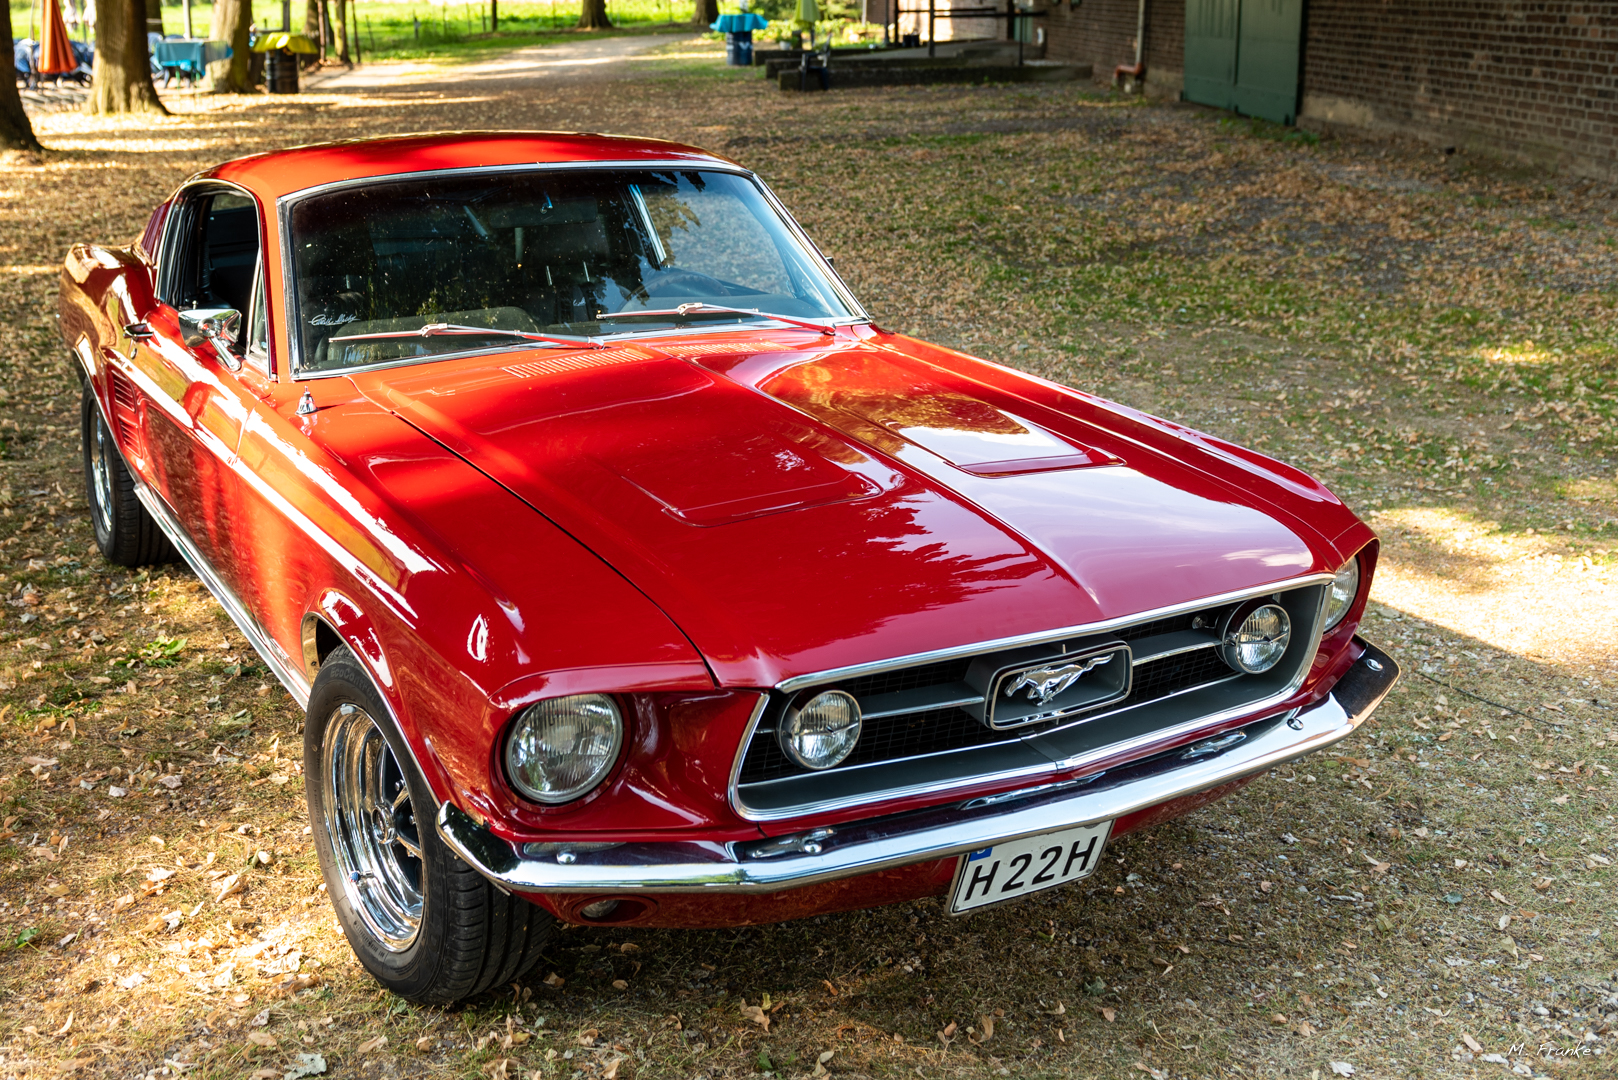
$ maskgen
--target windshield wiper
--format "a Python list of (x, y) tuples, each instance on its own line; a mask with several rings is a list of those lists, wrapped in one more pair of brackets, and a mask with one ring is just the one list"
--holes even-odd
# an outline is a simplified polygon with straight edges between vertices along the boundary
[(444, 336), (496, 336), (515, 337), (530, 341), (547, 342), (578, 347), (605, 348), (605, 344), (593, 338), (568, 338), (521, 331), (441, 323), (428, 323), (418, 329), (367, 333), (363, 334), (329, 337), (327, 342), (340, 342)]
[(594, 320), (598, 322), (623, 318), (658, 317), (683, 317), (692, 313), (732, 313), (770, 319), (815, 330), (824, 335), (834, 335), (835, 329), (824, 324), (772, 313), (763, 312), (758, 309), (747, 309), (695, 302), (680, 305), (674, 309), (656, 310), (622, 311), (614, 313), (599, 313)]

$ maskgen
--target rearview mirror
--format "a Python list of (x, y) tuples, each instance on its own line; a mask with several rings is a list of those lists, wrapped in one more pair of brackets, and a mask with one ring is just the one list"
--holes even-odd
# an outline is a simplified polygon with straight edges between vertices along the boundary
[(240, 311), (228, 308), (196, 308), (178, 312), (183, 343), (189, 347), (199, 348), (206, 344), (210, 345), (222, 363), (232, 371), (240, 370), (242, 361), (228, 348), (238, 340), (242, 318)]

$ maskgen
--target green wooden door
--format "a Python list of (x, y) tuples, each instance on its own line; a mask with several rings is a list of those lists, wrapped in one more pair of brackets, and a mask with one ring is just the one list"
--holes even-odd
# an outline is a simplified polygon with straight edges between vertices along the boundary
[(1186, 100), (1226, 109), (1234, 108), (1240, 21), (1241, 0), (1186, 0), (1186, 40), (1184, 54), (1184, 95)]
[(1296, 121), (1299, 63), (1304, 0), (1186, 0), (1186, 33), (1184, 71), (1184, 99), (1288, 124)]
[(1235, 109), (1241, 113), (1291, 125), (1296, 119), (1303, 5), (1304, 0), (1241, 0), (1240, 26), (1235, 85)]

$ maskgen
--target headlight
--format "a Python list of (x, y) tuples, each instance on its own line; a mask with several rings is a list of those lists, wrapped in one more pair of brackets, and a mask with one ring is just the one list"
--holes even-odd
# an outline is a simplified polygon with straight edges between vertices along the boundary
[(1360, 580), (1360, 572), (1357, 554), (1337, 571), (1330, 586), (1326, 606), (1323, 632), (1329, 632), (1341, 622), (1352, 606), (1359, 590)]
[(623, 726), (619, 710), (612, 698), (597, 693), (556, 698), (532, 706), (520, 714), (508, 737), (505, 756), (507, 773), (512, 784), (524, 795), (541, 803), (556, 804), (572, 801), (596, 785), (616, 761), (622, 744)]
[(1221, 655), (1231, 667), (1250, 674), (1258, 674), (1273, 668), (1285, 654), (1290, 638), (1290, 620), (1285, 610), (1277, 604), (1264, 604), (1243, 616), (1241, 608), (1234, 613), (1222, 633)]
[(846, 759), (859, 739), (862, 723), (858, 702), (847, 692), (832, 690), (817, 694), (802, 704), (789, 707), (777, 731), (778, 742), (785, 754), (798, 765), (815, 770), (830, 768)]

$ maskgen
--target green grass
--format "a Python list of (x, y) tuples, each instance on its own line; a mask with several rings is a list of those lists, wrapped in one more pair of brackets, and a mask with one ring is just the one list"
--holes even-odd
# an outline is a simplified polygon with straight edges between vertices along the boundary
[[(446, 58), (467, 59), (529, 45), (579, 39), (572, 30), (581, 10), (577, 0), (508, 0), (498, 3), (500, 32), (488, 31), (489, 3), (410, 3), (355, 1), (350, 25), (357, 28), (361, 60)], [(642, 31), (671, 24), (688, 25), (694, 9), (691, 0), (608, 0), (608, 13), (619, 30)], [(39, 36), (40, 5), (10, 1), (13, 32), (16, 37)], [(283, 25), (280, 0), (254, 0), (254, 25), (263, 29), (278, 29)], [(197, 36), (209, 36), (212, 19), (212, 3), (197, 2), (191, 5), (191, 32)], [(181, 4), (163, 5), (164, 29), (167, 34), (183, 34), (186, 30), (185, 12)], [(302, 29), (305, 2), (298, 0), (292, 4), (293, 28)], [(69, 31), (76, 40), (83, 40), (83, 32)], [(335, 2), (327, 5), (335, 18)]]

